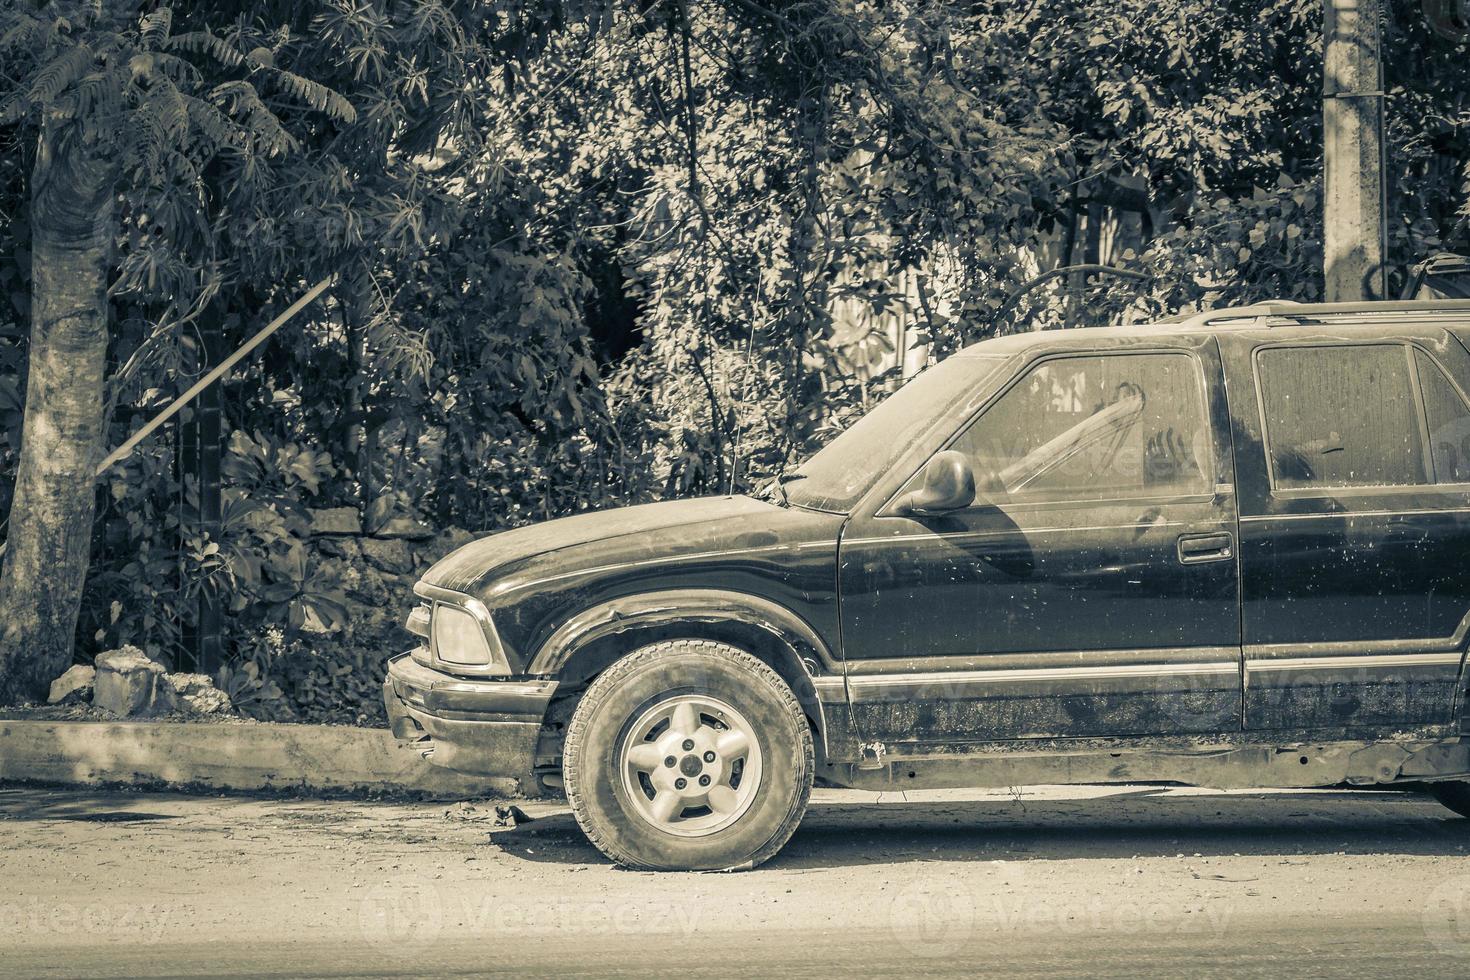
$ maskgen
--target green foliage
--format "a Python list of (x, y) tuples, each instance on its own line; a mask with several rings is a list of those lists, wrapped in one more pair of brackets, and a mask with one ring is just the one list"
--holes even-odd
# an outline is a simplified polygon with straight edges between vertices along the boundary
[(116, 557), (94, 563), (84, 599), (78, 630), (92, 649), (103, 650), (131, 644), (168, 663), (176, 663), (188, 602), (196, 583), (209, 582), (224, 571), (216, 554), (204, 554), (205, 547), (181, 528), (171, 454), (152, 450), (136, 454), (108, 476), (100, 502), (94, 537), (94, 553)]

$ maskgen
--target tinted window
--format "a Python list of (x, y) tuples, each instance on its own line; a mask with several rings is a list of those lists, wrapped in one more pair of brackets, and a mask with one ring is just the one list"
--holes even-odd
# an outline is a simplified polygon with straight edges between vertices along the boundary
[(970, 456), (979, 487), (1019, 498), (1084, 499), (1207, 491), (1210, 487), (1210, 438), (1198, 364), (1190, 355), (1168, 353), (1057, 358), (1037, 364), (978, 419), (952, 447)]
[(1435, 361), (1419, 350), (1415, 354), (1425, 406), (1435, 478), (1438, 483), (1470, 483), (1470, 411), (1461, 394)]
[(1264, 349), (1256, 356), (1266, 418), (1266, 435), (1275, 488), (1415, 485), (1428, 483), (1419, 418), (1409, 373), (1409, 349), (1401, 344)]

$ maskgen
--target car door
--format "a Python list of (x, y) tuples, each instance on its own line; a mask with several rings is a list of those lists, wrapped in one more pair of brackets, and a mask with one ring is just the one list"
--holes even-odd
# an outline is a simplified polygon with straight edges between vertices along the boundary
[(1433, 327), (1420, 330), (1321, 333), (1258, 331), (1221, 339), (1234, 417), (1240, 495), (1246, 728), (1253, 730), (1358, 730), (1370, 734), (1451, 722), (1470, 613), (1470, 416), (1462, 383), (1470, 377), (1470, 357), (1456, 339)]
[(945, 446), (968, 457), (980, 489), (974, 505), (936, 517), (899, 516), (890, 502), (915, 484), (917, 475), (894, 496), (855, 511), (839, 544), (840, 611), (850, 704), (860, 735), (895, 752), (937, 744), (1000, 739), (1239, 731), (1241, 703), (1234, 504), (1226, 412), (1215, 346), (1205, 337), (1162, 344), (1156, 341), (1101, 353), (1054, 352), (1029, 357), (1003, 389)]

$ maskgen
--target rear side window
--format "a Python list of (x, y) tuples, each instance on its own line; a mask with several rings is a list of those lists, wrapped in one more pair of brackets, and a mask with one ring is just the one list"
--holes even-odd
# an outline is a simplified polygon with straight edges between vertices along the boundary
[(1470, 483), (1470, 411), (1461, 393), (1434, 360), (1421, 351), (1415, 350), (1415, 357), (1424, 401), (1435, 480), (1439, 484)]
[(1336, 487), (1422, 485), (1430, 482), (1418, 409), (1411, 378), (1410, 349), (1406, 345), (1369, 345), (1262, 349), (1256, 359), (1263, 399), (1267, 445), (1274, 487), (1284, 489)]

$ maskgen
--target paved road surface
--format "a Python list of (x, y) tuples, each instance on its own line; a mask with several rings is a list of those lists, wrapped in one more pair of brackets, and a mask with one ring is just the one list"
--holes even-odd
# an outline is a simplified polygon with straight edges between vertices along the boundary
[(0, 976), (423, 976), (505, 972), (520, 975), (830, 976), (899, 973), (1127, 976), (1470, 976), (1470, 823), (1416, 796), (1365, 792), (1224, 793), (1127, 787), (1047, 789), (1010, 794), (822, 794), (788, 849), (761, 870), (738, 874), (644, 874), (610, 868), (582, 839), (565, 811), (533, 807), (545, 816), (513, 830), (496, 829), (489, 805), (350, 802), (0, 788)]

